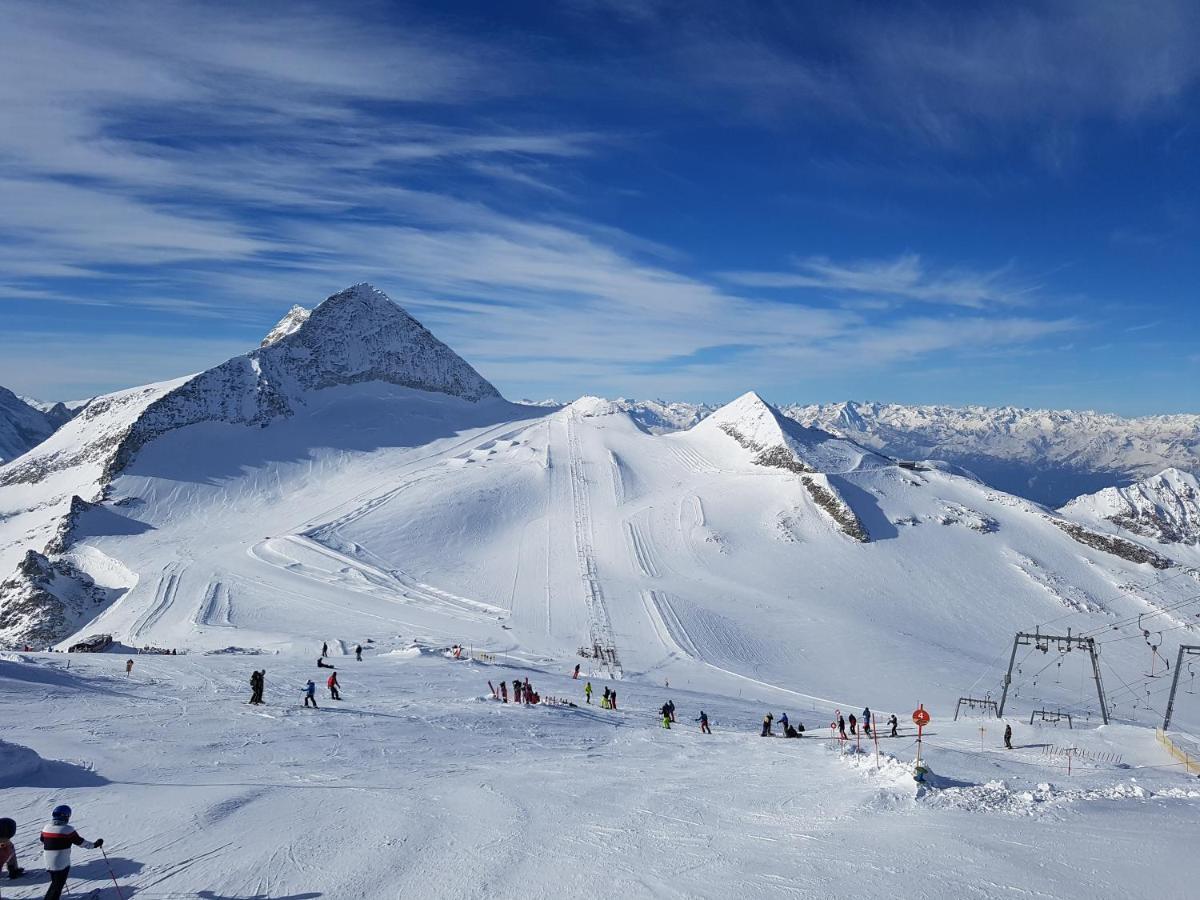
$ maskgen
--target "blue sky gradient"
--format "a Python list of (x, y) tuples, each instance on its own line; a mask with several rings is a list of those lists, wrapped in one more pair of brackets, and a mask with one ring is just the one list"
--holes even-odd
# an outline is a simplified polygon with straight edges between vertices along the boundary
[(0, 0), (0, 384), (46, 399), (73, 398), (195, 371), (250, 348), (293, 302), (311, 306), (343, 286), (368, 279), (408, 308), (511, 397), (573, 397), (583, 393), (719, 401), (753, 388), (782, 403), (853, 399), (1098, 409), (1130, 414), (1200, 411), (1200, 206), (1200, 5), (1191, 2), (970, 5), (613, 2), (412, 4), (41, 3)]

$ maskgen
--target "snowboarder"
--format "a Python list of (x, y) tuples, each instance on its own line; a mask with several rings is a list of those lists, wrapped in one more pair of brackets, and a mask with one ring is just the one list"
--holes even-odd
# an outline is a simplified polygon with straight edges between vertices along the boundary
[(774, 717), (772, 713), (768, 713), (764, 717), (761, 734), (761, 736), (773, 736), (772, 725)]
[(362, 648), (361, 644), (357, 644), (355, 648), (356, 660), (358, 661), (362, 661)]
[(324, 658), (328, 656), (328, 646), (327, 642), (323, 642), (320, 657)]
[(854, 714), (850, 714), (849, 719), (849, 731), (851, 735), (856, 735), (857, 720)]
[(309, 679), (306, 684), (305, 688), (301, 690), (304, 695), (304, 706), (307, 707), (311, 705), (314, 708), (318, 708), (315, 702), (315, 685), (311, 678)]
[(871, 720), (871, 712), (868, 706), (863, 710), (862, 719), (862, 728), (864, 736), (870, 736)]
[(580, 674), (581, 664), (576, 664), (574, 668), (573, 676), (572, 677), (577, 680)]
[(340, 700), (340, 685), (338, 681), (336, 671), (332, 672), (327, 681), (327, 686), (330, 691), (332, 700)]
[(127, 676), (130, 674), (134, 664), (134, 662), (132, 659), (128, 659), (126, 663), (125, 671)]
[(319, 668), (336, 669), (331, 664), (325, 663), (323, 658), (319, 657), (317, 661), (317, 667)]
[(785, 733), (789, 726), (789, 721), (786, 712), (781, 714), (779, 722)]
[(894, 738), (898, 736), (898, 720), (894, 713), (889, 718), (888, 723), (890, 726), (890, 736)]
[(18, 879), (24, 874), (24, 870), (18, 865), (16, 852), (12, 840), (16, 832), (16, 822), (10, 818), (0, 818), (0, 868), (7, 868), (9, 879)]
[(700, 729), (703, 734), (712, 734), (709, 725), (708, 717), (705, 711), (701, 710), (699, 719), (700, 725)]
[(612, 689), (610, 693), (609, 700), (610, 708), (616, 711), (617, 707), (617, 693), (615, 689)]
[(584, 690), (586, 702), (589, 706), (591, 703), (591, 698), (593, 691), (590, 681), (586, 682)]
[(844, 718), (839, 712), (837, 715), (837, 726), (840, 739), (844, 740), (847, 739), (846, 728), (846, 723)]
[(668, 700), (666, 705), (669, 712), (670, 721), (674, 722), (676, 721), (675, 714), (675, 706), (672, 700)]
[(93, 842), (84, 840), (69, 823), (72, 811), (68, 805), (58, 805), (52, 812), (52, 822), (43, 828), (41, 838), (44, 850), (45, 865), (50, 877), (50, 884), (45, 895), (45, 900), (59, 900), (69, 875), (71, 850), (74, 845), (82, 846), (88, 849), (100, 849), (103, 845), (103, 839), (98, 839)]
[(1006, 724), (1004, 735), (1004, 741), (1006, 749), (1013, 749), (1011, 741), (1012, 737), (1012, 731), (1011, 724)]
[(501, 679), (500, 686), (500, 694), (502, 703), (508, 704), (508, 695), (507, 682)]

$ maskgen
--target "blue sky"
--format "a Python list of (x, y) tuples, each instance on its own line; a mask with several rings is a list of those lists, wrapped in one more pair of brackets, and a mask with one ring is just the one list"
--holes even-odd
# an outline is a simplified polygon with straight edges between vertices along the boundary
[(195, 371), (252, 347), (293, 302), (310, 306), (344, 286), (367, 279), (402, 303), (511, 397), (614, 395), (717, 401), (754, 388), (780, 403), (855, 400), (1104, 409), (1132, 415), (1200, 410), (1200, 164), (1200, 5), (1190, 2), (975, 4), (612, 2), (409, 4), (0, 3), (0, 384), (41, 398), (72, 398)]

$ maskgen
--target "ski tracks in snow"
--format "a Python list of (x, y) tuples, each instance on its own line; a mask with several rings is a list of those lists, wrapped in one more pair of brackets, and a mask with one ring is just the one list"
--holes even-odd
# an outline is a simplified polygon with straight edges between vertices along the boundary
[(228, 586), (221, 581), (214, 581), (209, 584), (193, 617), (193, 624), (219, 627), (232, 627), (232, 595)]
[(661, 574), (653, 544), (647, 538), (639, 522), (634, 519), (625, 520), (624, 528), (632, 558), (641, 574), (649, 578), (658, 578)]
[(615, 658), (615, 639), (602, 586), (597, 571), (593, 541), (593, 528), (587, 479), (584, 470), (583, 456), (575, 416), (571, 415), (565, 420), (568, 439), (569, 472), (576, 552), (589, 620), (589, 637), (593, 646), (613, 649), (613, 659), (605, 661), (615, 679), (622, 676), (621, 664)]
[(137, 618), (131, 630), (131, 637), (138, 640), (158, 623), (173, 604), (178, 593), (181, 578), (186, 568), (177, 563), (169, 563), (164, 566), (156, 587), (153, 604)]
[(671, 595), (664, 591), (654, 590), (643, 590), (641, 594), (648, 617), (659, 640), (667, 651), (673, 655), (688, 657), (702, 661), (700, 654), (677, 615), (671, 603)]

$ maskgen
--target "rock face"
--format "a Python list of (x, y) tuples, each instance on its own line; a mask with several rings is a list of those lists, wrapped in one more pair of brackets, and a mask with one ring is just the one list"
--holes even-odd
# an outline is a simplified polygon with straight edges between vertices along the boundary
[(1200, 545), (1200, 484), (1194, 475), (1171, 467), (1151, 477), (1122, 488), (1107, 488), (1097, 493), (1077, 498), (1064, 506), (1061, 511), (1068, 516), (1111, 523), (1121, 529), (1166, 544)]
[(65, 560), (52, 561), (48, 557), (33, 550), (29, 550), (13, 575), (0, 584), (0, 633), (20, 636), (13, 643), (19, 645), (27, 643), (39, 649), (59, 641), (114, 599), (112, 592), (95, 584), (94, 580)]
[(266, 347), (277, 342), (284, 337), (299, 329), (308, 319), (312, 311), (299, 305), (294, 305), (260, 343), (260, 347)]
[(0, 464), (20, 456), (50, 436), (58, 426), (56, 422), (61, 416), (57, 413), (53, 416), (28, 404), (11, 391), (0, 387)]
[(970, 470), (997, 488), (1055, 507), (1077, 496), (1111, 486), (1122, 486), (1170, 467), (1200, 473), (1200, 415), (1171, 415), (1129, 418), (1094, 412), (975, 407), (913, 406), (854, 402), (785, 407), (783, 412), (800, 423), (830, 431), (899, 459), (944, 459)]
[(230, 360), (199, 375), (150, 404), (133, 425), (104, 473), (108, 479), (124, 468), (147, 442), (178, 427), (209, 421), (260, 426), (277, 417), (291, 414), (309, 392), (329, 387), (367, 381), (380, 381), (475, 401), (500, 397), (499, 392), (467, 363), (385, 295), (368, 284), (359, 284), (332, 296), (305, 316), (293, 309), (257, 350)]

